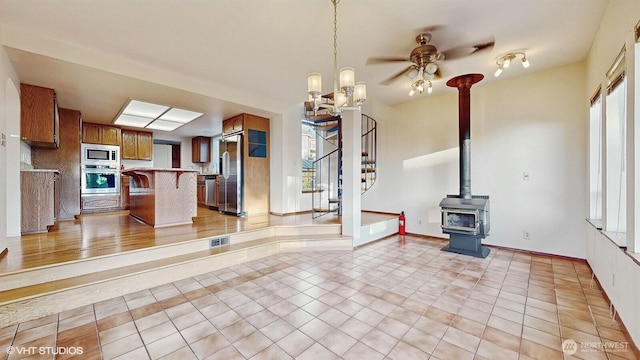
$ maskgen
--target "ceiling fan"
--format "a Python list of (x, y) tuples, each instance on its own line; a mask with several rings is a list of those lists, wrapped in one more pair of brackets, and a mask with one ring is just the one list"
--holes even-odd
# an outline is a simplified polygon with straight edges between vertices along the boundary
[(399, 62), (411, 62), (410, 65), (385, 80), (380, 84), (388, 85), (402, 76), (407, 75), (412, 81), (412, 89), (409, 94), (411, 96), (417, 91), (422, 93), (425, 85), (430, 93), (431, 88), (431, 81), (442, 76), (439, 64), (446, 59), (451, 60), (460, 58), (493, 48), (495, 42), (493, 39), (488, 41), (468, 46), (462, 46), (454, 48), (441, 52), (431, 43), (432, 36), (431, 32), (422, 32), (414, 38), (418, 44), (411, 52), (408, 58), (404, 57), (372, 57), (367, 60), (367, 65), (371, 64), (375, 64)]

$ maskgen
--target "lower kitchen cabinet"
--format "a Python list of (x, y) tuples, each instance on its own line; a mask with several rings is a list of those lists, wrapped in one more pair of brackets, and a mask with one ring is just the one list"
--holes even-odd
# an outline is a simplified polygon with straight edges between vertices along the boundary
[(130, 207), (130, 177), (128, 176), (122, 176), (121, 179), (121, 184), (120, 203), (120, 207), (123, 209), (129, 209)]
[(82, 213), (102, 212), (106, 211), (117, 210), (120, 206), (121, 198), (120, 200), (120, 195), (89, 195), (85, 196), (82, 196)]
[(25, 234), (47, 232), (49, 227), (55, 224), (59, 207), (59, 172), (55, 170), (31, 170), (27, 171), (21, 171), (21, 233)]
[(205, 176), (201, 175), (197, 175), (197, 202), (198, 206), (205, 207), (206, 205), (206, 187)]

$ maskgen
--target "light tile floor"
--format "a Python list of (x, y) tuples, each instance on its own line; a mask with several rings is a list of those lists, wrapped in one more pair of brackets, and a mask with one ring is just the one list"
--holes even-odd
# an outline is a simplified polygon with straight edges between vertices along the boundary
[(571, 358), (596, 359), (636, 359), (619, 323), (610, 318), (609, 306), (597, 285), (592, 283), (590, 269), (584, 262), (493, 248), (485, 260), (440, 251), (444, 241), (412, 236), (393, 236), (350, 252), (312, 252), (280, 254), (39, 319), (0, 329), (0, 359), (9, 350), (11, 360), (24, 357), (52, 359), (51, 352), (59, 352), (58, 359), (71, 358), (81, 350), (80, 359), (347, 359), (554, 359)]

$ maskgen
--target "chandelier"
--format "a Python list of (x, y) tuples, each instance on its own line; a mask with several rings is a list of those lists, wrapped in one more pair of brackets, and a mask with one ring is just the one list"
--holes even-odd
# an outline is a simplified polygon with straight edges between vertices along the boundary
[(334, 27), (333, 48), (334, 52), (333, 65), (333, 93), (325, 96), (322, 95), (322, 74), (315, 72), (309, 73), (307, 79), (308, 87), (309, 101), (306, 105), (307, 109), (312, 109), (315, 116), (322, 109), (333, 110), (333, 116), (340, 115), (342, 110), (359, 110), (362, 105), (366, 100), (366, 86), (364, 82), (355, 82), (355, 70), (350, 67), (343, 67), (338, 74), (337, 59), (337, 5), (341, 0), (331, 0), (334, 11)]

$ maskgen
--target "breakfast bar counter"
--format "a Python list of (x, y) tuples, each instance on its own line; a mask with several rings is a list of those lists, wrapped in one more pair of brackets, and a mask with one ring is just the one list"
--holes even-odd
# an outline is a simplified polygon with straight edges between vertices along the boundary
[(160, 227), (193, 223), (193, 217), (197, 216), (197, 172), (191, 169), (169, 168), (132, 168), (122, 171), (123, 175), (130, 177), (130, 215), (154, 227)]

